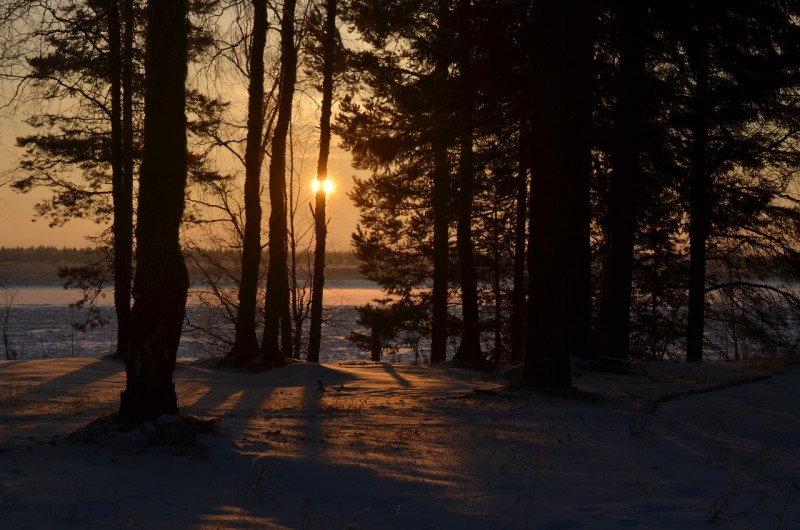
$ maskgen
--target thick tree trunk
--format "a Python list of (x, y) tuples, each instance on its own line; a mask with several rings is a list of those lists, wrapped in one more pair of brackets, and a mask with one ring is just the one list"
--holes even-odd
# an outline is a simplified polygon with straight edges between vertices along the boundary
[(259, 274), (261, 261), (261, 221), (262, 215), (260, 197), (261, 186), (260, 179), (262, 159), (261, 145), (264, 120), (263, 104), (264, 100), (264, 53), (268, 26), (266, 0), (253, 0), (254, 14), (250, 64), (247, 140), (245, 154), (245, 182), (244, 186), (245, 218), (241, 277), (239, 289), (239, 303), (236, 322), (236, 333), (233, 347), (224, 360), (238, 366), (252, 362), (260, 353), (256, 333), (256, 310)]
[(265, 325), (261, 350), (264, 362), (269, 365), (279, 365), (285, 362), (283, 351), (288, 354), (291, 349), (291, 328), (289, 302), (289, 283), (287, 267), (287, 239), (288, 235), (286, 191), (286, 153), (287, 137), (291, 116), (297, 64), (297, 52), (294, 42), (294, 21), (296, 0), (285, 0), (281, 24), (281, 43), (282, 77), (279, 98), (279, 108), (273, 136), (269, 175), (270, 214), (269, 221), (269, 255), (265, 312)]
[(480, 339), (480, 323), (477, 285), (478, 281), (474, 255), (474, 248), (471, 229), (474, 192), (474, 176), (472, 128), (470, 125), (461, 142), (460, 187), (458, 194), (458, 213), (456, 241), (459, 261), (462, 310), (462, 327), (461, 340), (453, 362), (471, 365), (484, 364), (486, 360), (481, 350)]
[(308, 362), (319, 362), (323, 298), (327, 228), (326, 211), (326, 192), (324, 184), (328, 174), (328, 157), (330, 148), (331, 132), (330, 126), (333, 89), (333, 65), (336, 34), (336, 0), (327, 0), (326, 9), (326, 27), (323, 63), (323, 92), (320, 127), (320, 148), (317, 167), (317, 190), (315, 198), (314, 218), (316, 239), (313, 271), (309, 342), (307, 358)]
[(688, 318), (686, 345), (686, 361), (691, 362), (701, 362), (703, 358), (706, 264), (706, 243), (708, 232), (710, 201), (709, 202), (710, 182), (706, 160), (706, 151), (708, 144), (708, 125), (709, 113), (708, 92), (709, 62), (708, 23), (703, 7), (697, 9), (697, 28), (690, 52), (695, 78), (695, 89), (692, 95), (691, 154), (691, 162), (689, 196), (689, 227), (690, 249)]
[(642, 100), (645, 78), (645, 9), (639, 2), (620, 8), (621, 37), (620, 64), (620, 84), (616, 116), (617, 133), (612, 159), (615, 169), (612, 173), (610, 190), (606, 250), (601, 291), (598, 322), (599, 334), (599, 354), (604, 357), (624, 359), (629, 357), (629, 330), (636, 219), (644, 176), (641, 170), (640, 157), (643, 134), (641, 122)]
[(472, 128), (470, 127), (461, 144), (460, 188), (458, 194), (458, 225), (456, 229), (456, 244), (458, 248), (458, 261), (461, 274), (461, 313), (462, 317), (461, 340), (453, 362), (466, 364), (484, 364), (486, 360), (481, 349), (481, 332), (480, 315), (478, 309), (478, 275), (475, 265), (475, 254), (472, 239), (472, 213), (474, 173), (472, 150)]
[(130, 421), (142, 421), (178, 412), (177, 399), (172, 379), (185, 311), (188, 277), (179, 242), (179, 232), (184, 206), (184, 193), (187, 170), (185, 94), (187, 23), (187, 5), (185, 1), (171, 0), (149, 0), (148, 11), (144, 151), (140, 179), (137, 237), (137, 268), (133, 291), (134, 303), (132, 313), (131, 342), (126, 367), (126, 389), (122, 391), (119, 418)]
[(589, 204), (589, 183), (591, 168), (589, 134), (591, 114), (593, 34), (593, 15), (590, 0), (559, 3), (541, 1), (534, 3), (533, 40), (532, 131), (531, 138), (532, 162), (531, 225), (529, 245), (529, 273), (530, 279), (528, 340), (524, 371), (527, 380), (538, 385), (559, 388), (571, 388), (570, 355), (586, 355), (591, 347)]
[(458, 209), (456, 242), (459, 261), (462, 305), (462, 330), (460, 344), (453, 361), (457, 363), (469, 365), (484, 365), (486, 360), (481, 350), (480, 337), (480, 322), (477, 285), (478, 281), (474, 255), (474, 246), (472, 238), (472, 213), (474, 197), (474, 167), (473, 144), (474, 127), (472, 114), (473, 110), (473, 93), (471, 66), (471, 37), (470, 0), (460, 0), (458, 8), (459, 14), (459, 66), (461, 78), (462, 105), (459, 111), (461, 127), (459, 174)]

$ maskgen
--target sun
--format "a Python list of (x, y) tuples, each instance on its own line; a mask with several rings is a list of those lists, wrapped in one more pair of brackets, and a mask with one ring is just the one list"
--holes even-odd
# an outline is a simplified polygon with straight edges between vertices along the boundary
[[(322, 185), (322, 189), (326, 195), (330, 195), (333, 190), (334, 186), (332, 181), (327, 176)], [(319, 191), (320, 183), (318, 179), (314, 178), (312, 181), (312, 191), (315, 195)]]

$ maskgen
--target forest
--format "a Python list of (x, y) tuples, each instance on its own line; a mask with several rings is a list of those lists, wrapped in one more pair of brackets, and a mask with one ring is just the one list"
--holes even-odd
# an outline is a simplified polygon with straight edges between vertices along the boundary
[[(35, 247), (0, 247), (0, 285), (17, 282), (34, 281), (53, 282), (70, 275), (72, 269), (88, 267), (104, 260), (108, 251), (107, 247), (71, 247), (37, 246)], [(223, 267), (233, 270), (240, 259), (240, 253), (234, 249), (220, 250), (200, 249), (185, 250), (190, 280), (199, 285), (205, 285), (205, 276), (208, 271)], [(362, 277), (358, 267), (358, 261), (351, 252), (339, 251), (327, 251), (326, 256), (326, 277), (341, 279), (358, 279)], [(312, 259), (311, 249), (298, 254), (306, 261)]]
[[(145, 419), (177, 411), (172, 375), (189, 284), (186, 258), (211, 285), (225, 280), (236, 284), (235, 338), (220, 365), (258, 370), (284, 365), (296, 349), (298, 276), (310, 278), (305, 360), (318, 362), (326, 260), (326, 180), (332, 141), (341, 144), (360, 171), (350, 197), (360, 213), (351, 241), (363, 275), (381, 286), (387, 296), (359, 309), (361, 323), (372, 332), (353, 339), (377, 359), (384, 348), (429, 343), (429, 362), (481, 369), (504, 363), (522, 363), (524, 380), (534, 386), (565, 389), (572, 387), (571, 357), (610, 363), (627, 360), (797, 358), (799, 216), (797, 183), (800, 68), (800, 4), (779, 1), (551, 2), (532, 0), (393, 0), (379, 3), (356, 0), (193, 0), (182, 2), (119, 0), (13, 0), (0, 7), (0, 64), (6, 117), (24, 116), (28, 132), (16, 138), (19, 166), (4, 175), (2, 184), (22, 193), (47, 190), (35, 214), (56, 226), (81, 217), (98, 221), (96, 244), (103, 258), (88, 266), (64, 269), (64, 277), (92, 291), (113, 284), (118, 328), (117, 355), (126, 361), (127, 383), (119, 412), (124, 418)], [(309, 156), (316, 159), (316, 185), (310, 205), (299, 198), (298, 164)]]

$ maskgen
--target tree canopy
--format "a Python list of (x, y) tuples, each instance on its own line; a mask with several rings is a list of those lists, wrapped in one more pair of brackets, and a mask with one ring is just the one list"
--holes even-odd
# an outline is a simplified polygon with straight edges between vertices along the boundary
[[(385, 296), (358, 310), (363, 329), (351, 337), (378, 358), (382, 350), (406, 348), (435, 364), (451, 359), (472, 366), (525, 359), (525, 377), (538, 384), (570, 387), (570, 357), (627, 358), (732, 358), (797, 349), (791, 325), (800, 314), (793, 286), (797, 280), (800, 218), (797, 189), (800, 65), (800, 6), (795, 2), (737, 0), (616, 3), (473, 0), (394, 0), (378, 3), (358, 0), (282, 2), (205, 1), (188, 4), (186, 105), (188, 205), (181, 221), (209, 229), (215, 245), (246, 254), (246, 269), (219, 273), (248, 294), (225, 302), (231, 316), (242, 308), (249, 352), (258, 349), (275, 365), (289, 352), (296, 356), (304, 332), (296, 278), (295, 195), (297, 99), (322, 87), (320, 172), (325, 172), (328, 125), (359, 171), (350, 198), (361, 215), (351, 241), (364, 275), (385, 290)], [(42, 186), (52, 191), (36, 208), (55, 225), (83, 216), (105, 223), (119, 212), (111, 200), (121, 136), (129, 134), (129, 167), (138, 168), (144, 154), (145, 16), (150, 12), (138, 1), (119, 19), (116, 2), (70, 1), (5, 6), (7, 38), (0, 52), (0, 73), (18, 87), (14, 101), (27, 106), (30, 132), (19, 137), (21, 164), (5, 183), (23, 192)], [(325, 255), (324, 193), (310, 209), (314, 217), (318, 254)], [(230, 80), (251, 88), (249, 108), (218, 86)], [(130, 28), (129, 67), (120, 67), (121, 30)], [(121, 129), (120, 94), (129, 96), (130, 118)], [(321, 306), (314, 307), (313, 351), (317, 348)], [(255, 177), (266, 163), (270, 183), (264, 190)], [(325, 264), (317, 263), (315, 291), (318, 301)], [(120, 91), (117, 83), (127, 71), (130, 88)], [(269, 208), (269, 223), (261, 222), (261, 206)], [(21, 42), (13, 30), (32, 28)], [(263, 321), (262, 344), (253, 337)], [(257, 289), (266, 274), (266, 295)]]

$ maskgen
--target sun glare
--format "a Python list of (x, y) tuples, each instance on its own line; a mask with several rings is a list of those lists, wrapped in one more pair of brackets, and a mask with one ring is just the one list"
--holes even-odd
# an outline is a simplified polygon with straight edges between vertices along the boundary
[[(334, 187), (332, 182), (329, 177), (327, 177), (322, 184), (322, 187), (326, 195), (330, 195)], [(312, 181), (312, 190), (315, 195), (319, 191), (320, 185), (319, 180), (315, 178)]]

